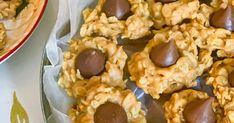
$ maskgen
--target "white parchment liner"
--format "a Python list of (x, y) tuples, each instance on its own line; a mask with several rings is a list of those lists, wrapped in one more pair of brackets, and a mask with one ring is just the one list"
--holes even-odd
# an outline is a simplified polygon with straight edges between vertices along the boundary
[[(79, 34), (79, 30), (81, 26), (82, 22), (82, 11), (88, 6), (92, 6), (96, 5), (97, 0), (59, 0), (59, 9), (56, 23), (51, 33), (50, 37), (46, 46), (46, 53), (51, 65), (47, 66), (44, 67), (44, 73), (43, 77), (44, 91), (49, 102), (52, 112), (54, 118), (56, 122), (57, 123), (69, 123), (71, 122), (68, 116), (67, 115), (68, 110), (74, 102), (72, 98), (68, 97), (68, 96), (63, 89), (59, 87), (57, 83), (58, 79), (58, 76), (61, 66), (63, 60), (62, 51), (66, 50), (67, 44), (68, 41), (72, 38), (76, 37), (76, 33), (77, 34)], [(63, 35), (68, 29), (69, 33), (64, 35)]]

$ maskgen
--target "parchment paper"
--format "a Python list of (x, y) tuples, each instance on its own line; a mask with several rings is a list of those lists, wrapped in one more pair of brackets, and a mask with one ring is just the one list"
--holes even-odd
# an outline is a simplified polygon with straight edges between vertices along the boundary
[(72, 105), (74, 103), (74, 99), (70, 98), (64, 91), (63, 89), (58, 86), (57, 82), (59, 73), (63, 59), (62, 55), (62, 51), (65, 51), (67, 47), (67, 42), (72, 38), (78, 37), (79, 39), (79, 30), (82, 23), (82, 10), (88, 6), (95, 6), (96, 2), (96, 0), (59, 0), (59, 9), (56, 23), (51, 33), (50, 37), (46, 46), (46, 53), (51, 65), (45, 66), (44, 69), (43, 81), (44, 87), (44, 91), (49, 102), (52, 112), (54, 118), (56, 122), (57, 123), (69, 123), (71, 122), (68, 116), (67, 115), (68, 110)]

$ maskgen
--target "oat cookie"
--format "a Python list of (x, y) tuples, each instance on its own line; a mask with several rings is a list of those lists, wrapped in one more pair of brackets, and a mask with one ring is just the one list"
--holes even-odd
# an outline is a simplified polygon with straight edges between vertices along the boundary
[(6, 42), (5, 42), (4, 38), (5, 40), (5, 29), (3, 24), (1, 22), (0, 25), (0, 53), (1, 51), (4, 47)]
[(234, 46), (233, 48), (234, 42), (234, 35), (231, 31), (221, 28), (207, 27), (201, 24), (196, 20), (191, 21), (193, 22), (187, 24), (183, 24), (179, 26), (178, 25), (173, 28), (178, 27), (180, 28), (182, 32), (187, 33), (194, 40), (197, 46), (203, 49), (205, 49), (209, 51), (214, 51), (215, 55), (216, 53), (218, 57), (230, 57), (234, 56)]
[[(68, 95), (76, 97), (80, 96), (84, 96), (87, 90), (93, 86), (99, 83), (105, 83), (111, 86), (116, 86), (124, 88), (125, 86), (125, 81), (123, 81), (123, 70), (127, 57), (127, 56), (123, 50), (122, 47), (118, 46), (112, 41), (102, 37), (90, 38), (92, 37), (87, 37), (80, 40), (72, 40), (69, 44), (69, 50), (64, 53), (64, 60), (58, 83), (62, 87), (67, 91)], [(94, 49), (94, 51), (89, 52), (90, 50)], [(104, 60), (102, 59), (102, 55), (104, 56)], [(87, 49), (89, 54), (87, 56)], [(101, 70), (100, 67), (104, 67)], [(80, 65), (81, 66), (77, 66), (77, 64)], [(101, 54), (101, 56), (98, 55)], [(101, 71), (96, 71), (99, 70)]]
[[(183, 86), (187, 87), (191, 87), (196, 85), (195, 79), (199, 76), (212, 65), (213, 61), (211, 55), (211, 51), (201, 48), (198, 49), (195, 39), (190, 32), (190, 28), (186, 28), (186, 24), (180, 25), (182, 26), (177, 25), (171, 28), (167, 28), (157, 31), (155, 37), (150, 41), (142, 52), (135, 53), (131, 58), (131, 59), (128, 63), (128, 69), (131, 76), (131, 80), (135, 81), (138, 86), (155, 98), (158, 99), (162, 93), (170, 93), (176, 90), (180, 90)], [(169, 42), (174, 39), (174, 44)], [(175, 54), (176, 51), (179, 54)]]
[[(216, 115), (216, 105), (213, 97), (210, 97), (204, 92), (197, 91), (189, 89), (190, 90), (184, 90), (180, 92), (176, 93), (173, 94), (169, 101), (167, 101), (164, 105), (165, 111), (165, 115), (168, 123), (184, 123), (188, 122), (201, 123), (202, 121), (206, 121), (208, 123), (215, 123), (217, 113)], [(208, 116), (209, 116), (209, 118), (205, 117)]]
[[(105, 120), (110, 119), (109, 114), (115, 113), (115, 109), (122, 113), (116, 113), (119, 115), (115, 115), (115, 119), (122, 123), (146, 123), (145, 114), (145, 113), (141, 108), (141, 104), (136, 98), (134, 94), (134, 93), (129, 90), (122, 90), (118, 88), (110, 87), (106, 85), (102, 84), (101, 84), (94, 87), (88, 91), (86, 98), (83, 98), (79, 101), (77, 106), (71, 109), (69, 114), (71, 118), (74, 123), (92, 123), (96, 123), (100, 122), (100, 118)], [(120, 109), (113, 105), (116, 105), (121, 108), (125, 110), (123, 111), (125, 112), (119, 111)], [(126, 120), (124, 120), (124, 117), (126, 117)], [(112, 106), (110, 106), (110, 102), (111, 104)], [(124, 113), (125, 115), (122, 114)]]
[(3, 19), (8, 18), (6, 19), (13, 18), (15, 16), (17, 7), (21, 4), (22, 0), (0, 0), (0, 20)]
[(234, 60), (233, 58), (229, 58), (221, 61), (217, 61), (217, 62), (213, 64), (212, 68), (209, 73), (210, 77), (209, 77), (207, 82), (212, 85), (213, 85), (214, 89), (213, 91), (221, 107), (224, 112), (223, 121), (224, 119), (225, 123), (233, 123), (234, 121), (234, 83), (233, 78), (234, 64)]
[[(137, 39), (145, 36), (151, 34), (150, 28), (153, 24), (153, 23), (150, 18), (150, 15), (147, 2), (144, 1), (146, 0), (108, 0), (110, 1), (103, 0), (99, 0), (98, 4), (95, 9), (91, 10), (93, 9), (88, 8), (83, 11), (84, 21), (85, 21), (81, 28), (80, 33), (82, 37), (95, 35), (99, 35), (107, 37), (115, 38), (119, 35), (120, 35), (124, 38)], [(119, 15), (123, 14), (123, 10), (127, 15), (123, 17)], [(108, 3), (106, 6), (105, 2), (108, 2), (111, 1), (114, 3)], [(105, 12), (105, 9), (107, 9), (107, 12)], [(128, 4), (130, 5), (125, 5)], [(112, 15), (114, 14), (115, 16)]]
[[(149, 6), (153, 21), (154, 21), (154, 26), (156, 29), (160, 29), (164, 26), (171, 26), (182, 23), (182, 22), (186, 22), (186, 20), (197, 20), (199, 23), (208, 27), (210, 26), (210, 20), (212, 25), (216, 27), (215, 25), (220, 25), (217, 18), (214, 19), (214, 23), (219, 23), (217, 24), (213, 24), (212, 17), (213, 19), (213, 14), (222, 9), (226, 9), (229, 5), (234, 5), (234, 2), (231, 0), (213, 0), (209, 1), (205, 0), (148, 0)], [(229, 19), (229, 17), (232, 18), (232, 16), (225, 16), (228, 15), (232, 15), (229, 13), (221, 12), (224, 14), (218, 15), (218, 18), (222, 19), (223, 18)], [(221, 20), (224, 21), (223, 23), (229, 22), (227, 21), (225, 22), (225, 19)], [(222, 15), (227, 17), (221, 17)]]
[(158, 0), (158, 2), (157, 2), (154, 0), (148, 0), (149, 5), (151, 14), (154, 21), (154, 27), (157, 29), (159, 29), (166, 25), (168, 26), (172, 26), (186, 21), (187, 20), (196, 20), (202, 24), (206, 26), (209, 26), (210, 15), (213, 13), (214, 9), (213, 7), (203, 3), (198, 0), (172, 0), (169, 2), (168, 0), (166, 1), (162, 0)]
[(174, 2), (163, 4), (165, 3), (159, 2), (155, 2), (155, 0), (148, 0), (152, 16), (152, 17), (154, 21), (154, 26), (156, 29), (160, 29), (161, 28), (165, 25), (169, 25), (170, 26), (175, 25), (182, 22), (185, 19), (192, 19), (196, 18), (200, 6), (199, 4), (199, 0), (179, 0)]
[(234, 41), (234, 35), (231, 31), (221, 28), (206, 27), (201, 25), (202, 24), (194, 23), (188, 24), (185, 26), (184, 27), (190, 30), (189, 32), (195, 39), (196, 44), (201, 48), (207, 49), (207, 50), (211, 51), (215, 51), (218, 57), (233, 57), (234, 55), (234, 47), (233, 49)]

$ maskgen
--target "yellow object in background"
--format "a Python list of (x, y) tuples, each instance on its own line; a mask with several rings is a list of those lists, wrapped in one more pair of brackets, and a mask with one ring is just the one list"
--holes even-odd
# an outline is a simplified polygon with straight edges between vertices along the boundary
[(29, 119), (27, 113), (23, 107), (18, 100), (16, 94), (16, 92), (14, 92), (13, 97), (13, 104), (12, 106), (10, 120), (11, 118), (11, 123), (29, 123)]

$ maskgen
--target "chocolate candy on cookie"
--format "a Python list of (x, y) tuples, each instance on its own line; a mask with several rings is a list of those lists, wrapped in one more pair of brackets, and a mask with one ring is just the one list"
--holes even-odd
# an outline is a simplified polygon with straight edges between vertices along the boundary
[(131, 7), (130, 4), (128, 0), (106, 0), (103, 6), (103, 12), (109, 17), (114, 16), (120, 20), (124, 20), (125, 19), (130, 15), (131, 11), (131, 9), (130, 11)]
[(104, 71), (105, 67), (105, 60), (106, 62), (105, 54), (100, 50), (92, 48), (87, 48), (80, 53), (76, 59), (76, 68), (79, 69), (80, 72), (83, 77), (88, 78), (89, 78), (93, 76), (99, 75), (100, 73)]
[(212, 97), (207, 98), (209, 99), (202, 99), (204, 100), (198, 99), (197, 99), (189, 103), (185, 108), (183, 112), (184, 117), (187, 122), (190, 123), (215, 123), (215, 114), (212, 108), (212, 103), (214, 102), (214, 98)]
[(227, 8), (218, 10), (219, 11), (214, 12), (212, 16), (210, 21), (211, 25), (217, 28), (222, 28), (226, 29), (230, 31), (234, 31), (234, 10), (232, 6), (233, 5), (228, 5)]
[(177, 47), (173, 39), (171, 39), (168, 43), (164, 43), (157, 45), (154, 47), (152, 49), (150, 53), (150, 57), (153, 62), (156, 66), (163, 67), (168, 67), (176, 63), (176, 62), (179, 58), (179, 51), (178, 53)]
[(97, 108), (96, 113), (94, 115), (94, 122), (97, 123), (128, 123), (128, 120), (127, 115), (123, 107), (117, 104), (109, 102), (105, 102), (107, 103), (103, 104)]
[(218, 112), (215, 112), (218, 110), (213, 110), (217, 108), (216, 106), (217, 100), (216, 101), (214, 97), (209, 97), (205, 92), (189, 89), (185, 90), (183, 90), (179, 92), (175, 93), (173, 93), (169, 101), (167, 101), (164, 105), (165, 111), (165, 115), (168, 123), (214, 123), (216, 122), (216, 118), (219, 116)]

